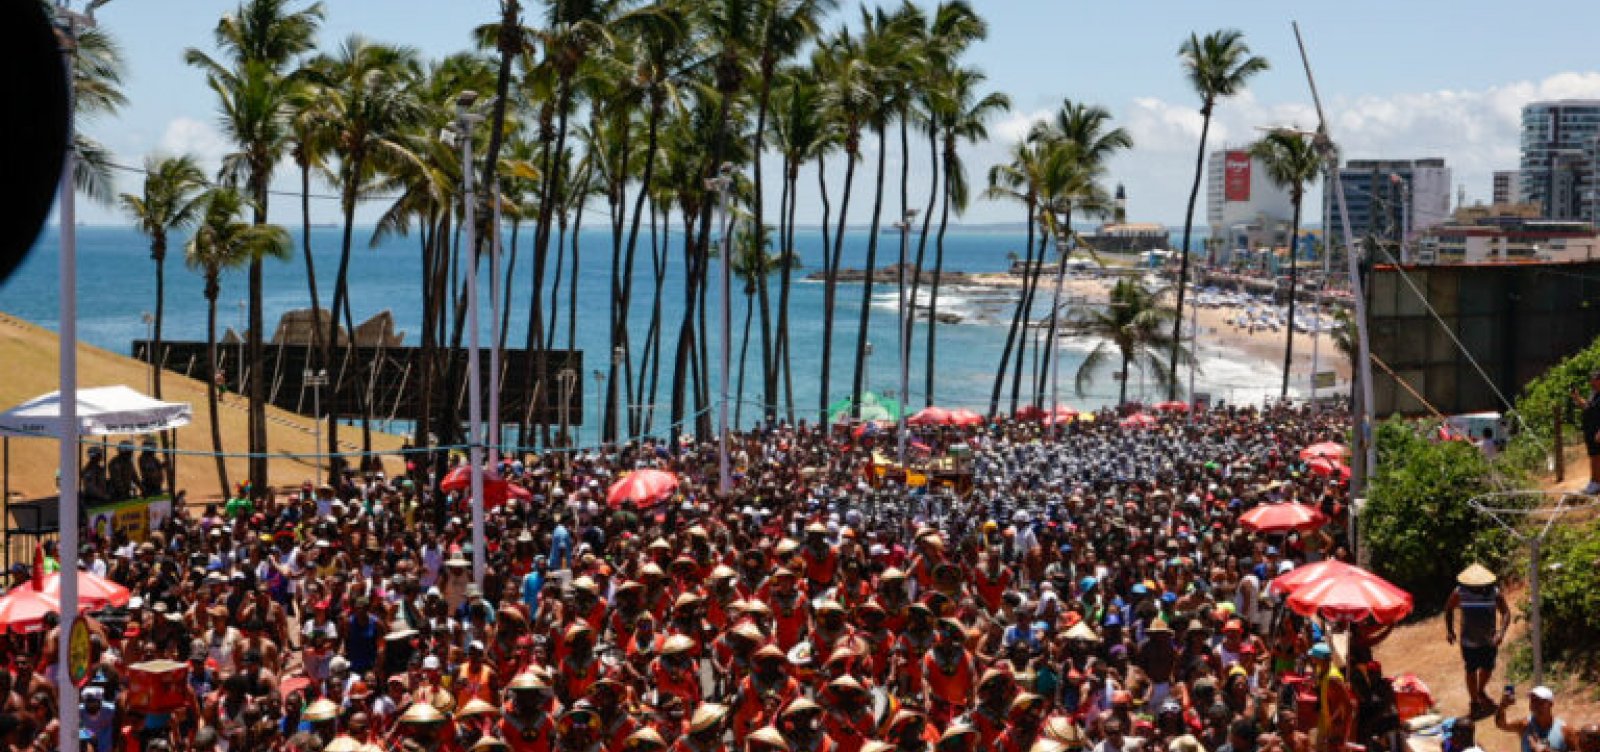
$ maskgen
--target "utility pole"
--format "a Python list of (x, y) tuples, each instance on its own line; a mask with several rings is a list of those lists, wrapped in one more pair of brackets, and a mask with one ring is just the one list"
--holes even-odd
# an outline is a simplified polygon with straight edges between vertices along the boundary
[(483, 463), (482, 386), (480, 368), (478, 285), (475, 240), (475, 209), (476, 197), (473, 179), (472, 128), (485, 117), (471, 109), (477, 98), (477, 93), (469, 90), (460, 93), (457, 98), (456, 135), (461, 141), (463, 184), (463, 222), (467, 254), (467, 296), (469, 345), (468, 360), (469, 431), (468, 445), (472, 524), (473, 564), (473, 580), (482, 588), (486, 562), (486, 543), (483, 489)]
[(320, 389), (328, 383), (328, 375), (325, 369), (314, 371), (307, 369), (303, 371), (303, 384), (313, 387), (314, 411), (314, 438), (317, 455), (315, 460), (318, 483), (326, 482), (322, 473), (321, 439), (322, 431), (322, 414), (320, 410)]
[(717, 207), (722, 215), (719, 224), (721, 231), (720, 278), (720, 385), (721, 397), (718, 402), (719, 444), (718, 458), (719, 470), (718, 492), (725, 498), (731, 490), (728, 413), (731, 339), (731, 310), (730, 305), (731, 253), (730, 212), (727, 205), (728, 192), (732, 184), (733, 168), (731, 162), (720, 165), (718, 175), (705, 181), (706, 190), (717, 193)]

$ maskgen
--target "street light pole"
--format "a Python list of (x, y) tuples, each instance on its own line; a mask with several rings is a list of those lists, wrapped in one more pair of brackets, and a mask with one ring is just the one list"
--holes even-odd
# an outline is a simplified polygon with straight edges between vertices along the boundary
[(501, 296), (499, 284), (501, 225), (500, 189), (497, 183), (490, 188), (493, 221), (491, 228), (489, 288), (491, 303), (490, 338), (489, 409), (489, 465), (498, 472), (500, 461), (501, 430), (500, 421), (500, 371), (501, 353), (500, 346)]
[(717, 193), (717, 206), (721, 213), (720, 296), (721, 339), (720, 344), (720, 385), (721, 397), (718, 402), (719, 442), (719, 493), (726, 498), (731, 490), (728, 414), (730, 372), (731, 326), (730, 294), (731, 288), (731, 230), (730, 213), (727, 205), (728, 191), (732, 183), (733, 167), (729, 162), (720, 166), (718, 177), (706, 179), (706, 188)]
[(60, 429), (58, 458), (60, 479), (58, 505), (61, 520), (58, 551), (63, 574), (60, 580), (60, 614), (56, 672), (59, 715), (58, 743), (62, 752), (79, 752), (79, 738), (78, 690), (72, 676), (71, 638), (79, 607), (78, 579), (79, 513), (77, 452), (80, 439), (77, 415), (76, 330), (76, 262), (75, 167), (74, 66), (79, 28), (94, 27), (93, 11), (105, 0), (90, 2), (84, 15), (71, 11), (64, 0), (59, 0), (55, 9), (67, 89), (66, 146), (59, 186), (59, 217), (60, 249), (58, 262), (59, 372), (59, 397)]
[(915, 306), (915, 300), (907, 301), (908, 288), (907, 267), (908, 237), (912, 221), (918, 215), (918, 210), (908, 209), (901, 220), (893, 225), (900, 233), (899, 292), (899, 345), (900, 407), (897, 424), (897, 459), (902, 470), (906, 469), (908, 436), (906, 412), (909, 406), (909, 349), (911, 321), (910, 308)]
[(470, 110), (478, 95), (471, 90), (461, 92), (457, 99), (456, 135), (461, 139), (463, 187), (463, 222), (467, 253), (467, 295), (469, 346), (468, 356), (469, 436), (468, 440), (472, 525), (473, 560), (473, 580), (481, 588), (484, 578), (486, 558), (486, 543), (483, 490), (483, 450), (478, 297), (477, 298), (478, 273), (475, 251), (475, 192), (473, 179), (472, 127), (484, 117)]
[(154, 315), (147, 311), (141, 313), (141, 319), (146, 327), (146, 336), (144, 353), (147, 366), (147, 393), (154, 395), (154, 365), (155, 361), (153, 353), (153, 333)]

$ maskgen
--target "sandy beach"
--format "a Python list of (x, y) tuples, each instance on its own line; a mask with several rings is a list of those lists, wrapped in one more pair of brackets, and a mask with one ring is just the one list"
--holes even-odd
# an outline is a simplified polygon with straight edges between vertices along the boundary
[[(1286, 333), (1262, 329), (1253, 332), (1233, 325), (1232, 319), (1242, 310), (1238, 307), (1198, 308), (1197, 318), (1200, 328), (1200, 348), (1203, 354), (1212, 354), (1213, 348), (1237, 354), (1252, 361), (1271, 364), (1276, 368), (1282, 368)], [(1322, 336), (1319, 344), (1314, 345), (1314, 337), (1310, 333), (1296, 332), (1294, 342), (1291, 386), (1304, 391), (1312, 371), (1314, 346), (1320, 349), (1317, 360), (1319, 370), (1332, 370), (1336, 372), (1339, 389), (1347, 388), (1351, 370), (1348, 360), (1336, 351), (1330, 336)], [(1108, 278), (1086, 278), (1081, 276), (1064, 279), (1062, 297), (1077, 297), (1090, 304), (1105, 304), (1115, 280)], [(1000, 289), (1016, 289), (1022, 286), (1023, 277), (1007, 273), (969, 274), (964, 283)], [(1041, 293), (1049, 294), (1052, 280), (1041, 279)]]

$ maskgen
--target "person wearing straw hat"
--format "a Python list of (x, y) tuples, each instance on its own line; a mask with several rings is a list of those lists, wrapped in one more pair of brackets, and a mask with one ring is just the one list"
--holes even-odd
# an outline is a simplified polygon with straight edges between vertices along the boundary
[(1486, 692), (1495, 666), (1498, 649), (1510, 624), (1511, 616), (1507, 601), (1497, 585), (1497, 575), (1479, 563), (1473, 563), (1458, 574), (1456, 587), (1447, 600), (1444, 616), (1447, 643), (1457, 642), (1456, 615), (1460, 611), (1459, 640), (1464, 667), (1467, 692), (1471, 705), (1471, 715), (1481, 717), (1494, 709), (1496, 703)]
[(456, 745), (443, 731), (447, 723), (448, 718), (430, 703), (424, 702), (415, 702), (400, 716), (396, 731), (404, 739), (412, 742), (427, 752), (448, 752), (456, 749)]
[(687, 733), (681, 734), (672, 745), (671, 752), (727, 752), (722, 739), (728, 708), (718, 703), (704, 703), (692, 711), (687, 727)]

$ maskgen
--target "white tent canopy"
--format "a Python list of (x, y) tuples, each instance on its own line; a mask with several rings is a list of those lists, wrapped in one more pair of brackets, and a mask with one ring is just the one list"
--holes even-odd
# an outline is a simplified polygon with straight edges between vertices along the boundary
[[(190, 423), (192, 416), (191, 404), (164, 402), (147, 396), (128, 387), (115, 386), (80, 389), (77, 394), (77, 418), (81, 434), (98, 436), (146, 434), (182, 427)], [(0, 414), (0, 436), (14, 437), (50, 438), (62, 435), (59, 392), (50, 392)]]

